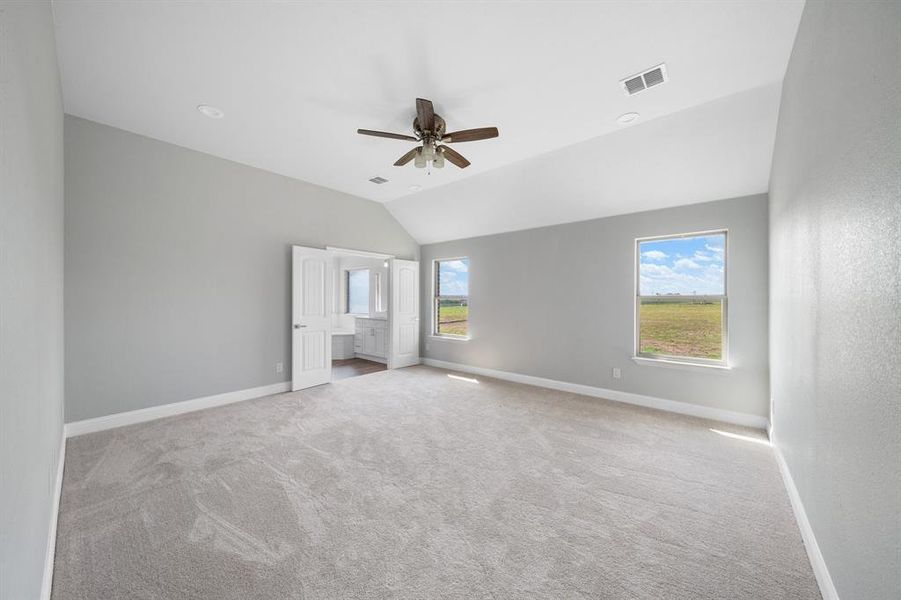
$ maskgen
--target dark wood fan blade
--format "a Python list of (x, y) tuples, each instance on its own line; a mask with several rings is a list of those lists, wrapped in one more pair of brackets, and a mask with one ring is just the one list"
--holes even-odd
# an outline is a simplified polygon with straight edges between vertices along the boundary
[(432, 101), (426, 99), (418, 98), (416, 100), (418, 123), (423, 132), (434, 132), (434, 113)]
[(397, 160), (394, 164), (394, 166), (403, 166), (413, 160), (417, 152), (421, 147), (417, 146), (405, 154)]
[(449, 161), (456, 166), (460, 168), (465, 168), (471, 164), (466, 158), (448, 146), (439, 146), (439, 150), (444, 154), (445, 159)]
[(486, 127), (474, 129), (465, 130), (444, 134), (441, 141), (444, 143), (466, 142), (494, 138), (500, 136), (497, 127)]
[(400, 134), (362, 129), (358, 129), (357, 132), (359, 134), (394, 139), (410, 141), (419, 141), (417, 138), (412, 136)]

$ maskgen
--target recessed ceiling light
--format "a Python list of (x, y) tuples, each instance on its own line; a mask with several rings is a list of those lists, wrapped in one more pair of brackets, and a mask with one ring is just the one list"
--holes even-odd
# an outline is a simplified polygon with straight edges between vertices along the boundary
[(224, 111), (218, 108), (208, 105), (200, 105), (196, 107), (200, 113), (207, 117), (215, 119), (220, 119), (224, 117)]
[(410, 191), (415, 192), (419, 191), (422, 189), (420, 185), (411, 185), (409, 188)]
[(621, 124), (627, 124), (632, 122), (636, 120), (640, 117), (639, 113), (634, 112), (630, 112), (619, 116), (616, 120)]

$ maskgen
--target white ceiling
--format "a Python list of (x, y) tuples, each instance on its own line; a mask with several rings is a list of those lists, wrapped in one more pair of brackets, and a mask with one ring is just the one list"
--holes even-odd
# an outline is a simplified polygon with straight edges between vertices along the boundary
[[(783, 77), (804, 2), (796, 1), (707, 2), (334, 2), (330, 3), (117, 1), (53, 1), (65, 107), (68, 113), (384, 203), (420, 242), (558, 222), (668, 204), (701, 201), (726, 189), (766, 190), (770, 155), (762, 162), (762, 148), (771, 151), (776, 114), (773, 88)], [(504, 198), (506, 208), (517, 212), (471, 228), (455, 225), (442, 234), (430, 222), (454, 217), (456, 210), (443, 213), (437, 199), (471, 195), (481, 181), (503, 189), (499, 179), (530, 169), (549, 170), (548, 163), (531, 160), (509, 170), (498, 168), (600, 137), (586, 146), (605, 159), (589, 173), (595, 180), (621, 176), (613, 143), (629, 148), (630, 162), (652, 163), (665, 170), (700, 169), (671, 181), (666, 193), (636, 195), (630, 186), (608, 185), (607, 193), (576, 199), (528, 194), (519, 200)], [(498, 139), (455, 145), (474, 165), (462, 171), (451, 166), (431, 172), (391, 164), (413, 144), (356, 135), (357, 127), (409, 133), (416, 97), (431, 98), (451, 130), (496, 125), (502, 133)], [(622, 93), (619, 79), (663, 62), (667, 64), (670, 82), (631, 98)], [(722, 154), (747, 152), (748, 172), (737, 174)], [(195, 111), (199, 103), (223, 108), (226, 118), (212, 121)], [(624, 127), (615, 118), (632, 110), (643, 115), (636, 124)], [(686, 138), (662, 141), (649, 136), (662, 127)], [(720, 185), (726, 165), (742, 183)], [(379, 187), (366, 180), (378, 174), (390, 180)], [(716, 122), (723, 132), (696, 130)], [(698, 110), (721, 111), (707, 120)], [(704, 183), (707, 173), (717, 174), (710, 186)]]
[(750, 195), (767, 191), (781, 90), (781, 84), (775, 83), (662, 117), (644, 125), (592, 139), (537, 157), (531, 158), (416, 195), (404, 197), (387, 204), (394, 217), (422, 244), (444, 241), (661, 208)]

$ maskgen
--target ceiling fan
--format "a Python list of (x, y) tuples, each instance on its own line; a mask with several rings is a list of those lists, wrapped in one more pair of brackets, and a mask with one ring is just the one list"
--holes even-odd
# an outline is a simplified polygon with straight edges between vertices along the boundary
[(471, 164), (466, 158), (445, 144), (452, 143), (474, 141), (498, 137), (499, 133), (497, 127), (487, 127), (446, 133), (446, 124), (442, 117), (434, 113), (432, 101), (418, 97), (416, 101), (417, 115), (412, 123), (415, 136), (362, 129), (357, 130), (358, 134), (417, 142), (422, 143), (398, 159), (393, 165), (404, 166), (412, 160), (417, 168), (425, 168), (430, 161), (435, 168), (443, 168), (446, 160), (460, 168), (465, 168)]

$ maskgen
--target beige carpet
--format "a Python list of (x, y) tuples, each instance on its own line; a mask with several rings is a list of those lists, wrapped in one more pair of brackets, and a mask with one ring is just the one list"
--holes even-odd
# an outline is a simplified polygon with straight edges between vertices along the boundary
[(712, 428), (762, 439), (758, 432), (606, 401), (477, 377), (478, 383), (452, 378), (444, 370), (416, 367), (348, 379), (307, 391), (274, 396), (76, 438), (68, 441), (53, 587), (54, 599), (484, 598), (811, 599), (819, 595), (770, 447), (717, 433)]

